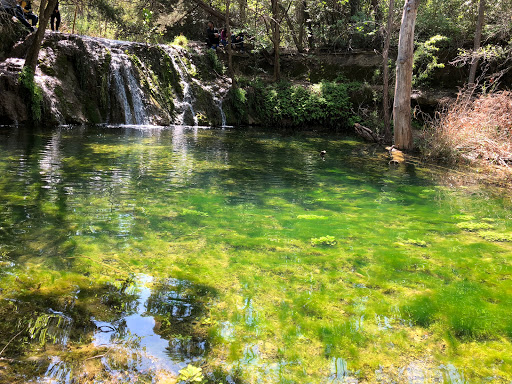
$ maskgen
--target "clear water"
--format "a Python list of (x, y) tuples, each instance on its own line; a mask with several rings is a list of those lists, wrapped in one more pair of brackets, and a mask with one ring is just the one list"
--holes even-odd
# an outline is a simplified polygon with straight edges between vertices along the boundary
[[(74, 376), (90, 382), (172, 382), (189, 363), (200, 368), (208, 382), (291, 383), (435, 383), (510, 382), (512, 378), (512, 291), (511, 200), (507, 191), (463, 185), (467, 175), (424, 167), (416, 162), (390, 168), (384, 150), (347, 138), (310, 135), (285, 136), (269, 132), (172, 127), (70, 127), (33, 135), (14, 127), (0, 127), (0, 318), (0, 359), (0, 373), (5, 380), (35, 382), (70, 382)], [(328, 151), (324, 159), (318, 151)]]

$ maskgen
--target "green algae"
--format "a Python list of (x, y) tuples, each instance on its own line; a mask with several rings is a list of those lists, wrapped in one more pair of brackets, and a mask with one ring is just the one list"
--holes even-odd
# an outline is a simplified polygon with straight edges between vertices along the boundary
[[(0, 236), (5, 267), (0, 269), (0, 310), (10, 324), (0, 324), (3, 340), (8, 340), (51, 309), (68, 314), (72, 306), (80, 315), (70, 316), (88, 332), (76, 333), (76, 348), (89, 344), (95, 327), (87, 321), (92, 317), (112, 322), (135, 305), (131, 279), (141, 273), (154, 276), (152, 303), (160, 303), (155, 315), (160, 332), (173, 346), (203, 336), (211, 342), (203, 373), (226, 372), (247, 382), (320, 382), (349, 377), (375, 383), (377, 375), (395, 381), (400, 370), (422, 361), (425, 372), (446, 372), (438, 367), (452, 365), (468, 382), (480, 382), (494, 376), (503, 382), (512, 378), (511, 323), (508, 314), (511, 303), (512, 246), (458, 228), (460, 221), (480, 223), (490, 218), (497, 233), (507, 233), (511, 202), (486, 190), (467, 191), (435, 185), (435, 175), (412, 168), (390, 169), (385, 161), (358, 155), (365, 145), (354, 141), (327, 137), (283, 137), (263, 132), (249, 132), (183, 129), (177, 128), (157, 131), (90, 128), (81, 137), (73, 130), (2, 148), (0, 170), (5, 177), (0, 183)], [(193, 324), (180, 322), (170, 317), (166, 301), (169, 290), (201, 303)], [(27, 344), (12, 344), (6, 351), (11, 358), (39, 350), (27, 332)], [(320, 239), (328, 234), (337, 241), (336, 247), (311, 246), (311, 239)], [(183, 279), (199, 289), (188, 285), (172, 288), (167, 278)], [(326, 148), (329, 155), (323, 162), (317, 148)], [(92, 349), (83, 358), (106, 352)]]

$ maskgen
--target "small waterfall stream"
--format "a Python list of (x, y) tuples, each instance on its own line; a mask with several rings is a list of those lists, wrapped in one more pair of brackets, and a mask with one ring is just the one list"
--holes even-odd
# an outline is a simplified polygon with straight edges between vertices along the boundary
[(119, 47), (111, 46), (111, 64), (110, 62), (112, 92), (120, 107), (121, 106), (125, 124), (144, 125), (148, 124), (149, 120), (146, 114), (144, 102), (144, 94), (135, 75), (135, 70), (131, 61), (127, 54)]
[(169, 56), (180, 78), (180, 82), (183, 88), (183, 96), (181, 101), (176, 100), (175, 104), (179, 112), (179, 116), (176, 122), (179, 125), (184, 125), (187, 121), (186, 116), (187, 112), (191, 114), (194, 127), (198, 125), (198, 120), (193, 105), (194, 99), (191, 90), (191, 84), (188, 78), (187, 68), (181, 57), (180, 53), (168, 45), (160, 45)]

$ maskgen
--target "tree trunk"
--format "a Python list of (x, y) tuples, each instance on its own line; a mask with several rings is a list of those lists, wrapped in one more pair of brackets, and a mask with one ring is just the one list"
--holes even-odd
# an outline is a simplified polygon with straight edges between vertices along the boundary
[(286, 9), (281, 5), (279, 5), (279, 7), (287, 23), (290, 33), (298, 51), (298, 52), (302, 53), (303, 51), (302, 45), (296, 34), (294, 26), (292, 21), (288, 13), (288, 10)]
[[(219, 19), (223, 22), (226, 23), (225, 14), (222, 14), (222, 13), (211, 6), (205, 3), (201, 0), (193, 0), (197, 5), (211, 15)], [(230, 24), (235, 27), (239, 25), (232, 20), (231, 20)]]
[(34, 74), (38, 63), (38, 57), (42, 42), (44, 38), (46, 28), (48, 24), (51, 15), (55, 7), (57, 0), (41, 0), (39, 16), (39, 27), (36, 32), (32, 43), (27, 52), (25, 60), (25, 67), (31, 68)]
[(396, 65), (396, 80), (394, 100), (394, 133), (395, 145), (402, 150), (409, 150), (413, 148), (413, 143), (411, 123), (411, 100), (412, 80), (413, 62), (414, 40), (414, 31), (417, 13), (420, 0), (405, 0), (404, 8), (399, 37), (398, 55)]
[(232, 86), (236, 85), (235, 84), (235, 78), (233, 69), (232, 54), (231, 34), (230, 23), (230, 0), (226, 0), (226, 37), (227, 41), (228, 63), (228, 73), (230, 77), (232, 80)]
[(383, 53), (383, 108), (384, 116), (384, 139), (387, 143), (391, 143), (392, 137), (390, 127), (390, 119), (389, 96), (389, 50), (392, 31), (392, 23), (394, 8), (394, 0), (389, 0), (389, 7), (387, 23), (387, 27), (385, 31), (385, 39)]
[(247, 0), (239, 0), (239, 4), (240, 22), (243, 26), (244, 25), (246, 21), (246, 16)]
[(374, 12), (374, 15), (375, 21), (377, 25), (380, 25), (383, 19), (383, 15), (381, 10), (379, 6), (379, 1), (377, 0), (371, 0), (371, 6)]
[(296, 7), (296, 16), (298, 24), (298, 34), (297, 38), (299, 44), (298, 49), (299, 53), (304, 51), (304, 30), (305, 22), (304, 11), (304, 7), (305, 5), (303, 1), (299, 1), (299, 2)]
[(279, 7), (278, 0), (271, 0), (272, 10), (272, 18), (271, 22), (272, 28), (272, 40), (274, 48), (274, 81), (280, 81), (280, 62), (279, 55), (280, 37), (279, 14)]
[(478, 67), (479, 57), (477, 52), (480, 48), (481, 43), (482, 31), (484, 22), (485, 10), (485, 0), (480, 0), (479, 5), (479, 9), (477, 22), (474, 40), (474, 46), (473, 55), (468, 82), (470, 86), (474, 86), (475, 83), (476, 73)]

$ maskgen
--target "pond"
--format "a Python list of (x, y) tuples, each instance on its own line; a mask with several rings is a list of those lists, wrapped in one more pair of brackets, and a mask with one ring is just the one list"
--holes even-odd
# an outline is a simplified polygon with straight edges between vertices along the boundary
[(466, 184), (464, 174), (426, 166), (415, 160), (399, 166), (391, 166), (384, 150), (343, 136), (323, 136), (310, 132), (290, 136), (267, 131), (187, 127), (101, 126), (97, 127), (64, 127), (35, 135), (17, 127), (0, 127), (0, 378), (0, 382), (97, 383), (131, 382), (150, 383), (198, 382), (227, 383), (509, 383), (512, 379), (512, 202), (508, 192)]

